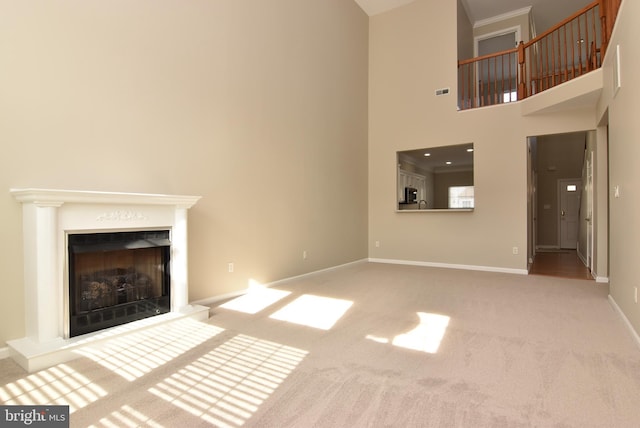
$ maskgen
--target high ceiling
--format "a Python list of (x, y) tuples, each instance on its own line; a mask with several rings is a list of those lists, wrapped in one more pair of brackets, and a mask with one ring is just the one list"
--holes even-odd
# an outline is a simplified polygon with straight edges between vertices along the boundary
[[(539, 34), (586, 5), (590, 4), (593, 0), (461, 0), (472, 24), (476, 22), (491, 18), (527, 7), (532, 7), (537, 33)], [(416, 0), (355, 0), (367, 14), (371, 16), (411, 3)]]

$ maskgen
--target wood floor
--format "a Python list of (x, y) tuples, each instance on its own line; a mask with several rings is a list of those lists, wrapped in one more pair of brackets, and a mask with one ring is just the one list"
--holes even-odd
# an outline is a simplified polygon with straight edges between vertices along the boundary
[(592, 280), (593, 278), (589, 270), (580, 259), (575, 250), (559, 250), (551, 252), (538, 252), (535, 257), (534, 262), (529, 273), (532, 275), (541, 275), (561, 277), (565, 278), (584, 279)]

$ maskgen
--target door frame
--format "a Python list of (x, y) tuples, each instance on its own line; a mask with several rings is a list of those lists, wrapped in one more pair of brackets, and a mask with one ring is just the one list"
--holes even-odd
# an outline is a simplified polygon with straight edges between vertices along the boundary
[(593, 165), (594, 151), (587, 152), (586, 169), (587, 167), (586, 176), (587, 183), (583, 184), (583, 188), (587, 191), (587, 213), (581, 213), (581, 215), (585, 215), (584, 219), (587, 223), (587, 249), (586, 253), (587, 262), (587, 266), (593, 274), (593, 255), (595, 242), (594, 235), (593, 218), (594, 214), (593, 179)]

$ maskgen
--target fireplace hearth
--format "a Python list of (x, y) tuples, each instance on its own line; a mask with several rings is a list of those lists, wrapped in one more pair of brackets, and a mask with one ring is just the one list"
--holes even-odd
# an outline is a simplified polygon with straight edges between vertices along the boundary
[(157, 231), (120, 232), (81, 234), (68, 235), (69, 263), (69, 336), (72, 337), (141, 319), (170, 312), (170, 230)]

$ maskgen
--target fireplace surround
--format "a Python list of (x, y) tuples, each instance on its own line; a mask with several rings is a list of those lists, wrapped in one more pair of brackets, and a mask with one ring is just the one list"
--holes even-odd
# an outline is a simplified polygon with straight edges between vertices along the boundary
[[(122, 334), (129, 334), (137, 329), (189, 317), (204, 320), (208, 318), (208, 308), (188, 304), (187, 251), (187, 212), (201, 197), (194, 196), (44, 189), (10, 189), (11, 194), (22, 204), (23, 216), (25, 313), (25, 337), (7, 342), (12, 356), (25, 370), (33, 371), (75, 358), (78, 347)], [(96, 284), (86, 283), (85, 296), (101, 294), (103, 300), (93, 302), (93, 306), (104, 305), (109, 298), (118, 305), (129, 299), (132, 303), (126, 325), (108, 324), (93, 332), (82, 328), (72, 329), (71, 305), (78, 305), (79, 312), (88, 313), (88, 305), (70, 296), (70, 283), (86, 277), (92, 265), (99, 264), (96, 258), (77, 258), (71, 265), (80, 261), (82, 272), (70, 279), (70, 260), (75, 257), (68, 247), (82, 247), (75, 236), (84, 236), (80, 241), (104, 234), (118, 236), (138, 234), (134, 241), (156, 241), (148, 246), (156, 258), (165, 253), (165, 258), (153, 267), (144, 267), (145, 262), (130, 262), (116, 250), (114, 254), (125, 259), (118, 266), (92, 269)], [(151, 291), (151, 282), (157, 295), (150, 299), (151, 305), (163, 299), (166, 306), (156, 315), (154, 305), (149, 307), (151, 317), (133, 314), (144, 306), (142, 296)], [(80, 319), (80, 324), (87, 323), (88, 319)], [(128, 272), (132, 267), (140, 272)], [(162, 270), (160, 275), (153, 272), (158, 269)], [(90, 246), (80, 251), (85, 253)], [(129, 243), (125, 247), (138, 245)]]

